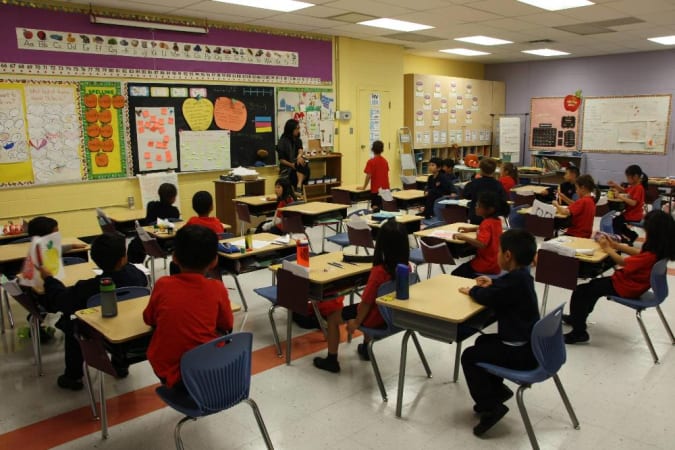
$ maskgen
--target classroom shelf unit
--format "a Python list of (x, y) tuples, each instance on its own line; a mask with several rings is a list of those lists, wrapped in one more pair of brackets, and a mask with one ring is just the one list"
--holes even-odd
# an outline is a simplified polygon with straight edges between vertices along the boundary
[(443, 159), (451, 159), (458, 163), (462, 163), (466, 155), (471, 154), (475, 154), (481, 157), (487, 156), (492, 157), (492, 145), (478, 145), (474, 146), (448, 147), (439, 148), (423, 149), (415, 150), (415, 161), (418, 174), (428, 174), (428, 164), (430, 159), (436, 157)]
[(325, 201), (331, 197), (330, 190), (334, 187), (340, 186), (342, 179), (342, 153), (326, 152), (328, 153), (308, 156), (307, 158), (310, 163), (310, 178), (305, 188), (305, 201)]
[(585, 160), (585, 154), (574, 152), (531, 152), (531, 162), (532, 166), (543, 168), (555, 171), (556, 175), (546, 179), (546, 183), (561, 183), (564, 179), (565, 168), (571, 165), (578, 167), (581, 174), (586, 173)]

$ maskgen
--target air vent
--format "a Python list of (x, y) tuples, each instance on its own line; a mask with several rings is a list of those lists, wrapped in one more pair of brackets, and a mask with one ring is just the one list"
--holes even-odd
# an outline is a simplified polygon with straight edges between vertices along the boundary
[(407, 32), (397, 33), (386, 35), (380, 36), (380, 37), (398, 40), (413, 42), (423, 43), (443, 40), (445, 39), (425, 35)]
[(347, 13), (329, 17), (325, 17), (327, 19), (345, 22), (356, 24), (360, 22), (376, 19), (378, 17), (369, 15), (351, 12)]
[(590, 35), (617, 32), (611, 28), (624, 25), (628, 25), (645, 22), (643, 20), (633, 17), (626, 17), (608, 20), (592, 22), (569, 25), (559, 26), (552, 28), (580, 35)]
[(550, 39), (537, 39), (539, 40), (535, 40), (527, 41), (528, 44), (548, 44), (555, 43), (555, 41)]

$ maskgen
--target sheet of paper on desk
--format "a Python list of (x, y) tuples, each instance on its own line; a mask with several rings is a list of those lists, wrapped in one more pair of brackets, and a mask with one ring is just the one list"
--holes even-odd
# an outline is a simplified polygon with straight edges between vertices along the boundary
[(454, 239), (455, 233), (451, 231), (441, 230), (436, 230), (431, 233), (431, 236), (437, 237), (443, 239), (447, 239), (451, 240)]
[(467, 207), (470, 201), (471, 200), (465, 199), (445, 199), (447, 200), (442, 200), (438, 202), (439, 204), (446, 205), (457, 205), (465, 207)]
[(280, 236), (273, 241), (271, 242), (274, 244), (278, 244), (282, 245), (289, 244), (290, 242), (290, 235), (284, 235)]
[[(252, 240), (252, 247), (254, 250), (262, 248), (267, 246), (271, 244), (271, 242), (269, 241), (265, 241), (255, 240), (256, 239)], [(231, 245), (234, 245), (240, 248), (245, 248), (245, 242), (244, 238), (233, 242), (230, 242)]]

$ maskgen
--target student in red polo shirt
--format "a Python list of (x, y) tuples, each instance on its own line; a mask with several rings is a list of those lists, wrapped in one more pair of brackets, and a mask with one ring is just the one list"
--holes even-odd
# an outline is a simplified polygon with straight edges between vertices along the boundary
[[(600, 245), (621, 269), (616, 270), (612, 276), (594, 279), (590, 282), (577, 287), (572, 294), (570, 304), (570, 315), (562, 316), (565, 323), (572, 325), (573, 330), (564, 336), (567, 344), (585, 343), (591, 340), (586, 330), (586, 319), (600, 297), (615, 295), (627, 298), (637, 298), (649, 289), (651, 270), (654, 264), (659, 260), (666, 258), (671, 260), (675, 259), (675, 222), (671, 216), (664, 212), (656, 210), (646, 214), (644, 226), (645, 226), (646, 240), (641, 250), (627, 244), (619, 243), (603, 237), (599, 241)], [(619, 252), (629, 256), (620, 255)]]
[(148, 304), (143, 313), (145, 323), (155, 328), (147, 353), (147, 357), (155, 373), (163, 383), (170, 387), (181, 387), (180, 359), (184, 353), (223, 334), (229, 333), (233, 327), (233, 317), (227, 289), (221, 280), (205, 278), (205, 273), (217, 264), (217, 236), (208, 228), (196, 225), (186, 225), (176, 233), (175, 242), (174, 261), (180, 268), (180, 273), (160, 278), (155, 285)]
[(625, 173), (628, 184), (626, 188), (610, 180), (608, 184), (617, 194), (617, 198), (622, 200), (626, 205), (624, 211), (613, 219), (613, 226), (614, 232), (622, 237), (624, 241), (632, 245), (638, 235), (626, 225), (626, 222), (640, 222), (644, 216), (644, 206), (646, 190), (648, 185), (648, 177), (638, 165), (631, 165), (626, 168)]
[(358, 189), (365, 190), (370, 182), (371, 202), (371, 209), (375, 212), (379, 211), (382, 205), (382, 201), (379, 195), (379, 189), (390, 189), (388, 174), (389, 168), (387, 160), (382, 155), (384, 148), (383, 141), (377, 140), (372, 143), (371, 150), (375, 155), (368, 161), (364, 170), (366, 175), (364, 185)]
[(562, 207), (557, 201), (553, 201), (553, 204), (559, 213), (567, 217), (571, 215), (571, 223), (564, 234), (576, 237), (587, 238), (591, 237), (595, 214), (596, 207), (595, 202), (591, 194), (595, 191), (596, 187), (593, 178), (589, 175), (583, 175), (576, 179), (576, 192), (579, 198), (571, 203), (568, 208)]
[(213, 210), (213, 197), (208, 191), (198, 191), (193, 195), (192, 202), (192, 206), (197, 215), (192, 217), (187, 221), (186, 225), (200, 225), (211, 229), (216, 235), (224, 233), (224, 227), (217, 217), (210, 216), (210, 214)]
[[(476, 215), (483, 218), (479, 226), (464, 227), (459, 230), (460, 234), (455, 234), (455, 239), (464, 241), (477, 248), (477, 252), (475, 258), (457, 267), (451, 274), (472, 279), (482, 274), (499, 274), (501, 270), (498, 261), (499, 240), (502, 233), (502, 223), (496, 212), (499, 208), (500, 197), (493, 191), (483, 191), (479, 196), (475, 210)], [(461, 233), (467, 232), (477, 230), (477, 234), (475, 239)]]

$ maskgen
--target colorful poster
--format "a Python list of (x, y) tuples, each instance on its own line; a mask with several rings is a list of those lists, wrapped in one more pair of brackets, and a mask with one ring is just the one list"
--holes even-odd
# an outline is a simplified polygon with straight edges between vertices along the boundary
[(27, 131), (25, 123), (24, 85), (17, 83), (0, 83), (0, 185), (8, 185), (32, 183), (33, 179), (32, 165), (29, 156), (29, 148)]
[(135, 107), (134, 112), (136, 130), (137, 156), (139, 163), (139, 171), (143, 172), (159, 170), (175, 169), (178, 167), (177, 158), (176, 132), (175, 123), (175, 111), (173, 107)]
[(79, 181), (83, 179), (82, 170), (81, 126), (79, 122), (79, 117), (77, 91), (77, 83), (38, 83), (25, 85), (25, 91), (26, 111), (30, 149), (35, 183), (49, 183)]
[(125, 177), (127, 173), (126, 163), (127, 157), (125, 145), (122, 115), (127, 101), (122, 94), (120, 83), (112, 82), (81, 82), (81, 108), (83, 121), (84, 139), (84, 150), (89, 179), (99, 179)]
[(230, 131), (226, 130), (192, 131), (182, 130), (179, 132), (180, 154), (180, 168), (181, 172), (188, 171), (221, 170), (230, 168)]
[(564, 97), (540, 97), (542, 98), (531, 98), (529, 150), (571, 151), (576, 151), (578, 147), (579, 111), (566, 111)]
[(309, 140), (320, 140), (325, 143), (334, 141), (334, 126), (329, 127), (321, 125), (321, 121), (333, 121), (335, 114), (335, 98), (332, 90), (304, 88), (278, 88), (277, 93), (277, 133), (279, 137), (282, 133), (286, 120), (295, 119), (300, 123), (300, 137), (306, 147)]

